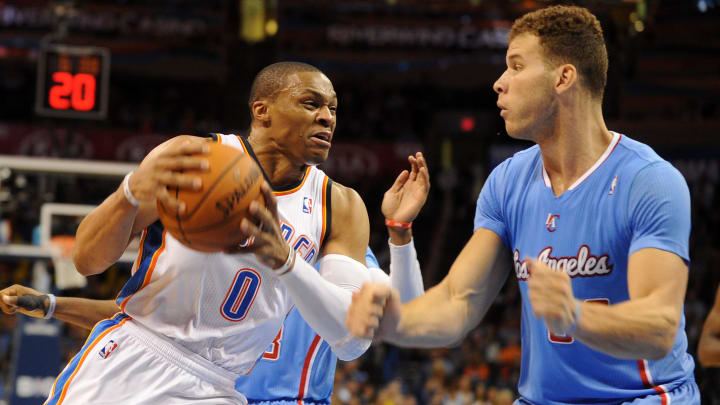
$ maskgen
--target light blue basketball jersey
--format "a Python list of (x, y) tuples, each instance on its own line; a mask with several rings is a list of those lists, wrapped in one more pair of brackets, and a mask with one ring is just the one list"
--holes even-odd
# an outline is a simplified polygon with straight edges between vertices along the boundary
[[(236, 381), (235, 388), (246, 396), (250, 404), (274, 405), (287, 404), (303, 405), (320, 404), (330, 404), (334, 380), (337, 358), (327, 343), (305, 322), (297, 308), (293, 308), (286, 318), (279, 334), (247, 376), (240, 377)], [(366, 255), (366, 267), (379, 267), (373, 252), (368, 247)]]
[[(552, 268), (564, 268), (571, 278), (575, 297), (611, 305), (628, 300), (627, 266), (630, 254), (644, 248), (656, 248), (674, 253), (689, 263), (688, 245), (690, 230), (690, 200), (688, 188), (681, 174), (646, 145), (615, 133), (613, 140), (605, 153), (591, 169), (559, 197), (554, 196), (538, 145), (517, 153), (496, 167), (485, 184), (477, 202), (475, 228), (486, 228), (498, 234), (513, 253), (515, 270), (522, 296), (522, 359), (519, 391), (522, 397), (517, 403), (549, 404), (586, 403), (622, 403), (646, 396), (648, 403), (666, 404), (683, 384), (695, 386), (693, 374), (694, 361), (687, 351), (687, 338), (684, 330), (685, 320), (683, 316), (673, 349), (667, 357), (657, 361), (641, 359), (631, 360), (617, 359), (592, 349), (569, 336), (550, 336), (543, 319), (534, 317), (528, 296), (527, 280), (528, 270), (522, 260), (538, 257)], [(694, 386), (693, 396), (677, 403), (700, 403)]]

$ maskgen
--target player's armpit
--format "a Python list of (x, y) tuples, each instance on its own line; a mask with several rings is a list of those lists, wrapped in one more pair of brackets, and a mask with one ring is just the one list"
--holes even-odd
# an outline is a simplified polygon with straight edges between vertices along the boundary
[(331, 193), (331, 226), (330, 233), (322, 249), (321, 256), (332, 254), (339, 254), (347, 256), (365, 265), (365, 255), (369, 240), (369, 221), (366, 207), (358, 193), (352, 189), (333, 182)]

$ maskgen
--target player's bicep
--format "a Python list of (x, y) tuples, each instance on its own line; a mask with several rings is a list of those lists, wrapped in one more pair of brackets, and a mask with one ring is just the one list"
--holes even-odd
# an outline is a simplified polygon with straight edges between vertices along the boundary
[(365, 257), (369, 240), (369, 224), (368, 215), (363, 201), (355, 191), (333, 182), (332, 192), (331, 225), (330, 233), (322, 249), (322, 255), (337, 254), (347, 256), (365, 265)]
[(451, 299), (465, 306), (468, 312), (468, 319), (472, 325), (477, 324), (487, 311), (499, 292), (509, 273), (506, 264), (500, 261), (507, 258), (502, 254), (505, 250), (502, 240), (495, 232), (484, 228), (478, 228), (454, 262), (447, 277), (443, 282), (447, 284), (447, 291)]
[(628, 267), (628, 288), (630, 295), (630, 299), (649, 299), (656, 308), (675, 322), (679, 322), (686, 290), (688, 275), (688, 268), (684, 260), (674, 253), (654, 248), (646, 248), (637, 251), (629, 256)]

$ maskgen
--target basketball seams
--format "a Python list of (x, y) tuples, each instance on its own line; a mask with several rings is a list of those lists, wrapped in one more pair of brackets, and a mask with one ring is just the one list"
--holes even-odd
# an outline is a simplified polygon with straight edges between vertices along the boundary
[[(223, 241), (240, 238), (239, 221), (248, 215), (247, 203), (253, 194), (258, 201), (262, 200), (255, 171), (256, 162), (247, 154), (232, 146), (218, 144), (211, 149), (212, 164), (219, 169), (201, 175), (206, 184), (201, 191), (187, 193), (178, 187), (167, 188), (169, 192), (178, 200), (184, 200), (188, 208), (187, 214), (181, 215), (178, 211), (172, 212), (163, 203), (158, 203), (161, 219), (166, 229), (179, 241), (186, 246), (198, 250), (208, 252), (222, 251), (227, 246)], [(226, 194), (226, 190), (233, 190), (233, 194)], [(245, 190), (250, 193), (245, 197)], [(218, 212), (214, 209), (219, 208), (222, 212)], [(227, 162), (223, 168), (222, 162)]]
[[(234, 168), (238, 161), (246, 155), (240, 154), (230, 162), (226, 168), (224, 168), (222, 172), (218, 174), (215, 180), (208, 189), (205, 193), (195, 205), (193, 210), (186, 215), (182, 220), (189, 220), (200, 208), (204, 204), (208, 197), (216, 187), (218, 183), (222, 181), (227, 173)], [(178, 218), (178, 222), (182, 219)]]

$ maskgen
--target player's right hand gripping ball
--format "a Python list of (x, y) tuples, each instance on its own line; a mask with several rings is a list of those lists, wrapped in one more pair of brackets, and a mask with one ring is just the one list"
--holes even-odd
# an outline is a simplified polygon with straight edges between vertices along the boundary
[(209, 171), (188, 171), (184, 173), (194, 175), (202, 179), (202, 188), (198, 190), (180, 189), (176, 187), (168, 189), (169, 193), (187, 206), (183, 214), (166, 208), (158, 199), (158, 210), (160, 219), (168, 232), (184, 245), (193, 249), (208, 252), (216, 252), (241, 243), (245, 240), (240, 229), (240, 224), (243, 218), (247, 217), (249, 204), (254, 200), (264, 205), (265, 201), (259, 189), (264, 179), (259, 167), (250, 155), (232, 147), (211, 142), (209, 154), (196, 156), (202, 158), (207, 158), (209, 162)]

